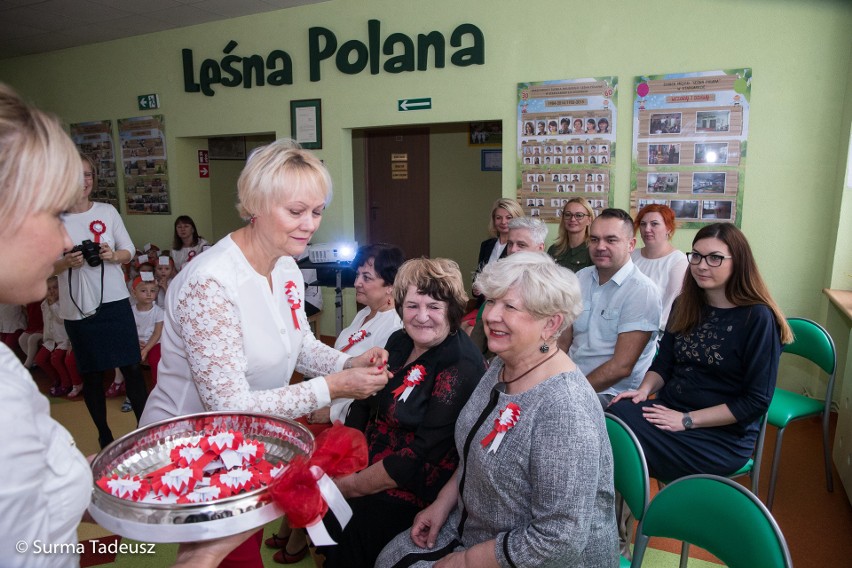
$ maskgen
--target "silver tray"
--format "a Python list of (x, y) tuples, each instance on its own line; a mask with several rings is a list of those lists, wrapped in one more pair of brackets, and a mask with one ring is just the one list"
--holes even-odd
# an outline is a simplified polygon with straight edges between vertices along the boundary
[[(207, 412), (161, 421), (131, 432), (103, 449), (92, 463), (94, 480), (114, 474), (143, 476), (172, 462), (169, 452), (177, 446), (198, 441), (200, 437), (214, 431), (229, 430), (240, 432), (246, 437), (264, 443), (265, 459), (274, 465), (288, 463), (298, 455), (310, 456), (314, 449), (314, 436), (303, 426), (293, 421), (255, 413)], [(94, 484), (89, 511), (98, 524), (119, 535), (145, 542), (197, 542), (231, 535), (261, 526), (283, 515), (283, 511), (272, 501), (266, 487), (211, 502), (194, 504), (141, 503), (116, 497)]]

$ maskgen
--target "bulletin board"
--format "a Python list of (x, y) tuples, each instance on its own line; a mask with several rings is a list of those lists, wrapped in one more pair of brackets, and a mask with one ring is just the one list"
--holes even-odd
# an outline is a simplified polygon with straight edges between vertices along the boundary
[(159, 115), (121, 119), (117, 120), (122, 151), (127, 211), (130, 214), (170, 214), (169, 190), (164, 125), (164, 117)]
[(518, 84), (518, 159), (517, 197), (527, 215), (549, 222), (560, 222), (563, 205), (571, 198), (581, 196), (588, 199), (596, 213), (611, 205), (611, 183), (616, 153), (615, 145), (617, 77), (596, 77)]
[(90, 196), (91, 200), (110, 204), (117, 209), (119, 208), (115, 151), (111, 120), (96, 121), (70, 124), (70, 135), (79, 151), (93, 160), (97, 167), (97, 187)]
[(667, 205), (674, 210), (677, 221), (685, 228), (698, 228), (706, 224), (723, 221), (740, 225), (742, 216), (743, 186), (746, 161), (751, 79), (751, 68), (636, 77), (634, 99), (633, 154), (631, 184), (631, 213), (635, 215), (644, 205), (656, 203)]

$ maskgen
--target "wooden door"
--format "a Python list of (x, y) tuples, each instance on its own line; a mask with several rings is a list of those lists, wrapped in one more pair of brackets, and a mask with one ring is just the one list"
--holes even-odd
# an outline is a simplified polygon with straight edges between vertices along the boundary
[(389, 243), (400, 247), (408, 259), (429, 255), (429, 128), (370, 129), (365, 132), (366, 226), (369, 243)]

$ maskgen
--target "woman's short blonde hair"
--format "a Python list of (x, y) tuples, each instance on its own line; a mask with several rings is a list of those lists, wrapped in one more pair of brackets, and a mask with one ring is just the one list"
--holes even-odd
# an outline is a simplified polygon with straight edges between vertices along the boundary
[(268, 145), (257, 148), (250, 156), (237, 182), (238, 196), (239, 201), (237, 208), (242, 218), (247, 219), (254, 215), (268, 213), (272, 207), (298, 197), (322, 198), (327, 206), (332, 199), (332, 181), (330, 175), (322, 162), (313, 154), (305, 150), (296, 142), (290, 139), (280, 139)]
[(393, 292), (398, 312), (402, 315), (402, 308), (405, 297), (410, 287), (414, 286), (418, 293), (428, 296), (436, 300), (447, 302), (448, 306), (447, 316), (451, 332), (457, 331), (465, 313), (468, 300), (465, 290), (459, 266), (455, 261), (443, 258), (430, 259), (426, 258), (419, 258), (406, 261), (399, 269), (394, 280)]
[[(82, 164), (76, 148), (56, 118), (28, 105), (7, 85), (0, 83), (0, 223), (5, 234), (16, 231), (34, 213), (48, 211), (61, 211), (70, 207), (82, 194)], [(13, 246), (6, 242), (4, 246)]]
[(526, 311), (536, 318), (545, 318), (560, 314), (564, 317), (563, 325), (557, 331), (556, 336), (573, 323), (582, 311), (582, 297), (578, 279), (572, 271), (556, 264), (550, 256), (542, 252), (518, 252), (497, 261), (487, 264), (476, 278), (475, 284), (480, 293), (488, 299), (499, 299), (506, 295), (510, 289), (516, 289), (520, 295)]
[(508, 212), (513, 218), (520, 218), (525, 216), (524, 212), (520, 204), (515, 199), (507, 198), (500, 198), (495, 201), (492, 206), (489, 222), (489, 233), (492, 237), (496, 237), (498, 233), (495, 223), (494, 217), (497, 209), (502, 208)]

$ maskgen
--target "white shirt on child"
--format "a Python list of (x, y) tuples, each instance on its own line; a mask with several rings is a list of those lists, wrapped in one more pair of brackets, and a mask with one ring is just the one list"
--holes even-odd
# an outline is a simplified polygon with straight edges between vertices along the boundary
[(70, 341), (64, 326), (64, 321), (60, 314), (59, 301), (49, 304), (46, 298), (41, 304), (42, 315), (44, 324), (42, 341), (45, 348), (51, 352), (56, 348), (67, 351), (71, 349)]
[(164, 311), (154, 303), (149, 311), (140, 311), (137, 304), (132, 306), (133, 315), (136, 323), (137, 332), (140, 343), (146, 343), (154, 333), (155, 325), (164, 321)]
[(0, 332), (5, 333), (12, 333), (18, 330), (25, 329), (27, 324), (26, 318), (24, 310), (21, 305), (0, 304)]

